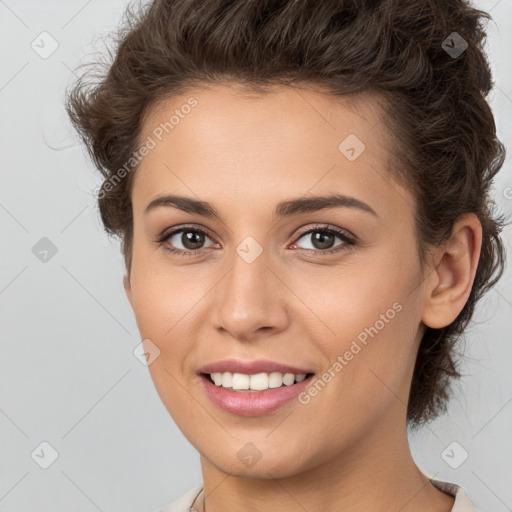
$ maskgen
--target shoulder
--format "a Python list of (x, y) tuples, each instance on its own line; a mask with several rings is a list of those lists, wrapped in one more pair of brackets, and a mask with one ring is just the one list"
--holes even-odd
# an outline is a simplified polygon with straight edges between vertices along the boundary
[(183, 495), (159, 511), (157, 512), (188, 512), (196, 497), (202, 489), (202, 483), (198, 484), (192, 488)]
[(451, 512), (479, 512), (469, 498), (465, 490), (460, 486), (456, 484), (449, 482), (442, 481), (429, 478), (430, 482), (436, 487), (440, 490), (453, 496), (455, 499), (454, 505)]

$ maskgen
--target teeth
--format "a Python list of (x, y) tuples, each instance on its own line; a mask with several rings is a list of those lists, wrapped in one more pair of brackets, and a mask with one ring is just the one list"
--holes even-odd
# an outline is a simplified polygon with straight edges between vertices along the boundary
[(268, 389), (269, 385), (269, 375), (265, 373), (255, 374), (250, 376), (248, 386), (252, 390), (257, 390), (259, 391)]
[(271, 388), (277, 388), (282, 386), (283, 384), (283, 377), (282, 373), (278, 372), (271, 372), (269, 375), (269, 383), (268, 387)]
[(216, 385), (222, 385), (222, 386), (227, 388), (232, 387), (232, 374), (227, 372), (223, 374), (221, 373), (215, 374), (218, 375), (219, 379), (218, 379), (220, 382), (215, 381)]
[(233, 389), (242, 390), (246, 390), (250, 388), (250, 376), (248, 375), (238, 373), (234, 373), (232, 377), (232, 387)]
[(263, 373), (249, 375), (240, 373), (222, 372), (217, 372), (209, 374), (215, 385), (228, 389), (236, 391), (243, 390), (261, 391), (274, 388), (278, 388), (284, 385), (288, 386), (292, 385), (296, 382), (302, 382), (305, 378), (307, 374), (297, 374), (287, 373), (283, 374), (279, 372)]

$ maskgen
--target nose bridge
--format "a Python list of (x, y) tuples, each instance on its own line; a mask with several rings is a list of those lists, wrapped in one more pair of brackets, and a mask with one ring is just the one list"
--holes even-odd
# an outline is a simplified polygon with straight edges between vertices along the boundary
[(232, 269), (229, 280), (231, 290), (238, 293), (242, 296), (249, 294), (256, 299), (260, 296), (263, 300), (267, 290), (266, 289), (271, 272), (269, 267), (270, 261), (268, 249), (264, 249), (262, 245), (252, 236), (247, 236), (235, 249), (232, 260)]
[(215, 301), (216, 314), (214, 315), (217, 327), (222, 327), (238, 338), (249, 338), (263, 327), (281, 330), (287, 322), (287, 315), (282, 295), (276, 292), (279, 282), (271, 268), (271, 256), (255, 238), (248, 236), (235, 247), (230, 259), (231, 269), (224, 278)]

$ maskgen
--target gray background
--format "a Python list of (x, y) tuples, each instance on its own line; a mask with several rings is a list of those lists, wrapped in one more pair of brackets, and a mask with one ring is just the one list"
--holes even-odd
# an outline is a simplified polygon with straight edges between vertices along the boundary
[[(147, 369), (132, 353), (141, 341), (122, 287), (123, 265), (118, 245), (104, 235), (93, 196), (101, 181), (72, 131), (63, 107), (63, 93), (79, 63), (88, 62), (91, 52), (102, 49), (101, 37), (119, 24), (125, 0), (65, 0), (58, 1), (0, 0), (0, 132), (2, 147), (2, 185), (0, 189), (0, 214), (2, 246), (0, 272), (1, 342), (0, 379), (0, 511), (153, 512), (179, 496), (201, 480), (198, 454), (177, 429), (156, 393)], [(511, 269), (481, 304), (461, 350), (467, 354), (462, 369), (465, 376), (456, 386), (448, 414), (410, 438), (412, 450), (419, 467), (430, 476), (462, 485), (481, 512), (512, 510), (512, 379), (509, 367), (512, 357), (508, 320), (512, 314)], [(480, 0), (474, 4), (490, 12), (495, 20), (488, 25), (488, 50), (497, 86), (490, 97), (501, 140), (512, 150), (512, 71), (508, 61), (512, 48), (512, 1)], [(501, 211), (512, 213), (512, 178), (510, 156), (496, 182), (495, 199)], [(47, 442), (59, 455), (46, 470), (40, 466), (50, 461), (51, 449), (40, 443)], [(40, 53), (51, 50), (51, 44), (59, 44), (55, 52), (43, 59)], [(511, 226), (504, 232), (510, 254)], [(57, 252), (41, 252), (52, 244)]]

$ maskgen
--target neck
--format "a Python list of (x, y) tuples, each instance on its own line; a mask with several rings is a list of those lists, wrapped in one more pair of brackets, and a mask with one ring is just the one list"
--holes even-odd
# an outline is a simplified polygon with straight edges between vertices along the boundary
[[(393, 422), (391, 414), (387, 425), (385, 419), (346, 449), (325, 460), (320, 464), (284, 478), (262, 478), (231, 475), (222, 471), (201, 455), (201, 463), (204, 485), (201, 502), (205, 497), (206, 512), (214, 512), (244, 510), (248, 512), (255, 512), (268, 509), (268, 504), (272, 502), (272, 510), (276, 512), (295, 512), (299, 509), (316, 511), (320, 507), (324, 512), (347, 511), (356, 512), (400, 510), (400, 512), (450, 512), (455, 499), (434, 487), (416, 465), (410, 452), (405, 421), (401, 422), (402, 428), (397, 428), (396, 416)], [(398, 409), (404, 405), (397, 400)], [(202, 506), (196, 505), (197, 510), (202, 511)]]

